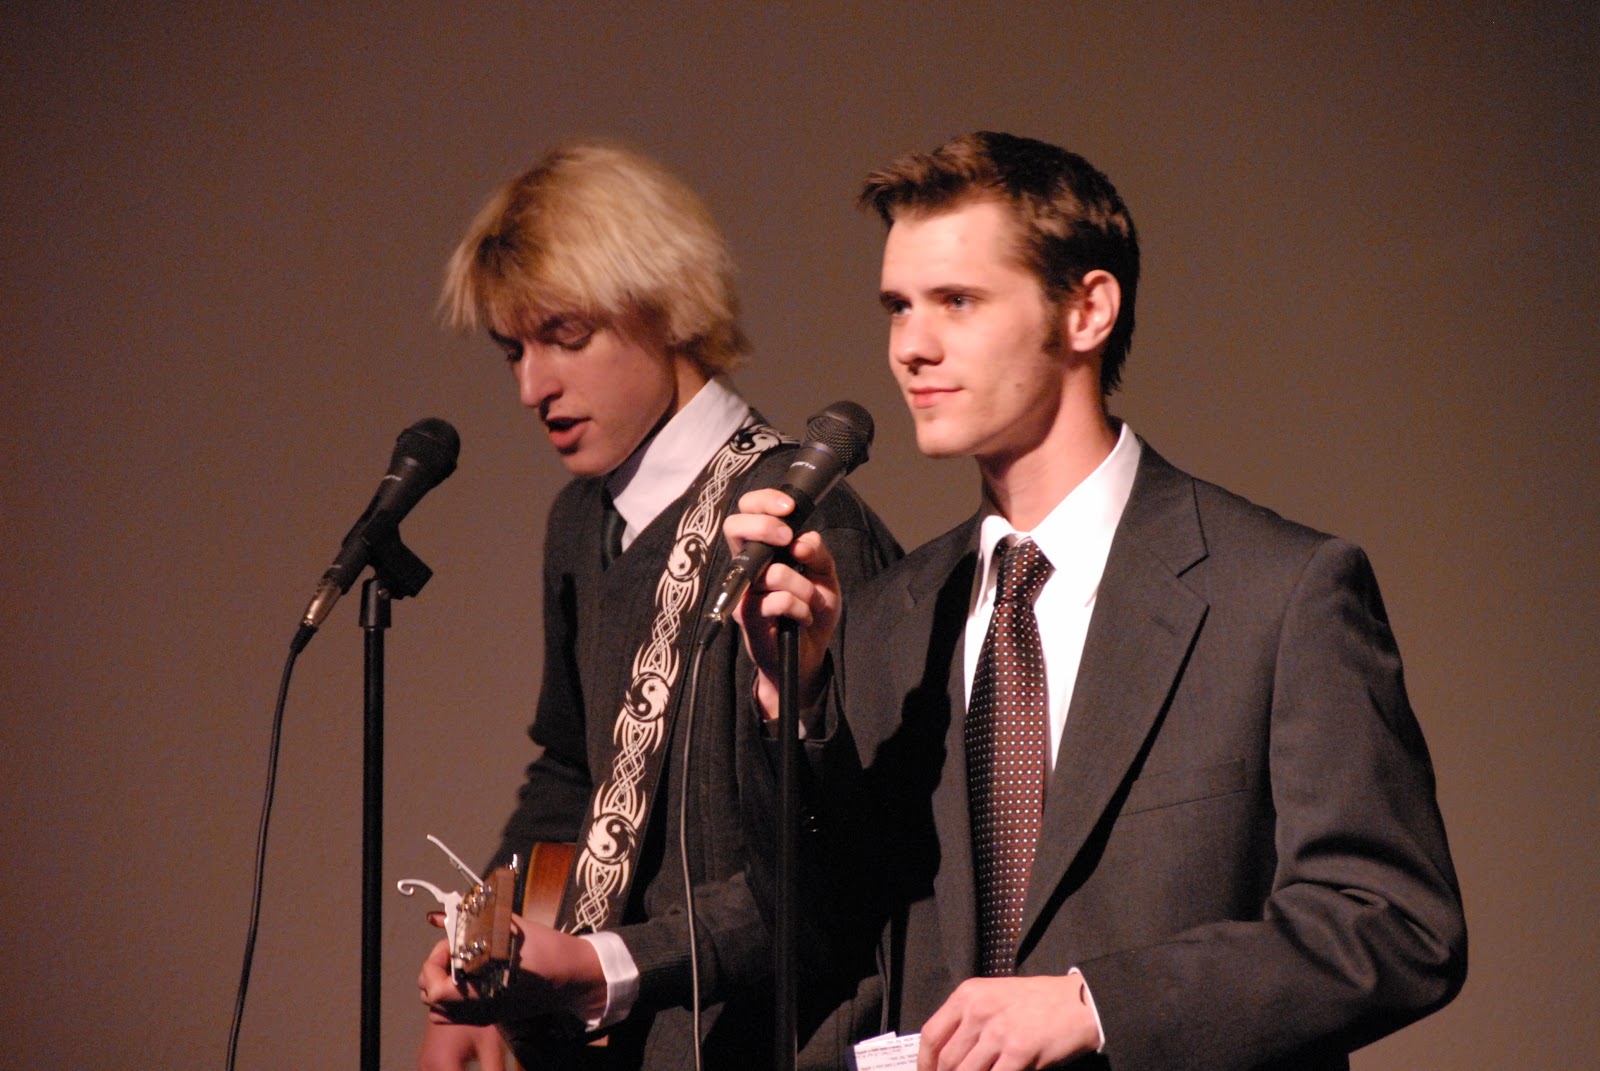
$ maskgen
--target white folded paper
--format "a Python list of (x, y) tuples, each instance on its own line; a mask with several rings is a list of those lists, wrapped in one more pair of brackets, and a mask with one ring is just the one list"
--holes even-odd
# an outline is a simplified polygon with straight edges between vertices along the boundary
[(901, 1036), (889, 1032), (854, 1045), (853, 1064), (855, 1071), (915, 1071), (920, 1038), (920, 1034)]

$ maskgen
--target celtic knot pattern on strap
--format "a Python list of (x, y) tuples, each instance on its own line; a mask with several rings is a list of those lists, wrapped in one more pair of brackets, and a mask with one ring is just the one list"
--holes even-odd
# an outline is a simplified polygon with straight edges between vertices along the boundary
[(1001, 559), (994, 612), (979, 657), (964, 729), (978, 913), (979, 974), (989, 976), (1013, 974), (1025, 896), (1042, 818), (1048, 738), (1045, 669), (1033, 601), (1050, 570), (1050, 563), (1030, 539), (1008, 545)]
[(569, 888), (570, 916), (562, 919), (562, 929), (576, 933), (593, 932), (614, 921), (631, 885), (652, 792), (659, 779), (684, 652), (683, 638), (692, 637), (707, 567), (720, 532), (720, 523), (734, 482), (766, 452), (784, 441), (774, 429), (758, 422), (744, 426), (723, 446), (687, 493), (691, 500), (681, 520), (655, 592), (656, 615), (647, 637), (634, 655), (630, 682), (615, 720), (613, 740), (617, 748), (609, 775), (595, 790)]

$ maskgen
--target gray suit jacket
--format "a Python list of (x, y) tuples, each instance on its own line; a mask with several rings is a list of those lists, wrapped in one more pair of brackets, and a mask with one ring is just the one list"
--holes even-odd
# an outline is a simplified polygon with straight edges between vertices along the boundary
[[(1439, 1007), (1458, 991), (1465, 972), (1465, 928), (1424, 742), (1405, 695), (1399, 656), (1370, 567), (1359, 548), (1307, 529), (1174, 469), (1146, 445), (1130, 500), (1112, 542), (1047, 799), (1016, 964), (1020, 975), (1084, 971), (1104, 1026), (1112, 1068), (1344, 1067), (1346, 1053)], [(834, 728), (821, 750), (827, 823), (862, 869), (851, 896), (885, 926), (888, 1024), (917, 1031), (975, 964), (975, 901), (963, 743), (962, 635), (975, 562), (976, 517), (910, 555), (851, 602), (839, 644)]]

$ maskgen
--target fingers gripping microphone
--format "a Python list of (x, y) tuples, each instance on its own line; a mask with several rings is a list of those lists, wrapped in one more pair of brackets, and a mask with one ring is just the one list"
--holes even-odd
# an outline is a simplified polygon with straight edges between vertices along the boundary
[[(833, 403), (807, 422), (806, 443), (795, 456), (779, 488), (794, 500), (795, 508), (784, 520), (797, 536), (819, 502), (839, 481), (866, 460), (874, 432), (872, 416), (860, 405), (847, 401)], [(727, 621), (751, 582), (764, 572), (780, 548), (758, 542), (750, 542), (735, 556), (717, 591), (707, 615), (712, 636)]]
[(426, 417), (406, 429), (398, 437), (388, 470), (363, 514), (345, 537), (336, 558), (324, 574), (308, 606), (295, 641), (296, 650), (301, 649), (368, 564), (398, 550), (422, 570), (421, 582), (429, 575), (424, 566), (398, 544), (398, 525), (423, 496), (455, 471), (460, 447), (459, 434), (446, 420)]

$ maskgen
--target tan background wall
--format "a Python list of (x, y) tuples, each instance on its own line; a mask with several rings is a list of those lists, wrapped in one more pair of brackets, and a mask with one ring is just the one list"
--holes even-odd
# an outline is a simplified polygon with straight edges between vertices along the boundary
[[(451, 419), (464, 438), (460, 471), (406, 522), (406, 539), (438, 572), (421, 599), (396, 604), (388, 681), (387, 876), (449, 877), (426, 832), (481, 860), (512, 801), (539, 664), (538, 585), (542, 514), (563, 477), (486, 342), (447, 336), (432, 316), (442, 260), (485, 194), (555, 140), (590, 132), (623, 138), (669, 161), (705, 194), (741, 262), (748, 325), (761, 353), (737, 382), (790, 430), (827, 401), (852, 396), (879, 416), (879, 446), (857, 482), (910, 545), (964, 516), (976, 494), (969, 467), (920, 460), (882, 361), (884, 327), (874, 301), (880, 229), (849, 206), (859, 175), (893, 155), (975, 127), (1013, 130), (1074, 146), (1110, 173), (1134, 210), (1147, 252), (1138, 334), (1119, 411), (1177, 464), (1367, 547), (1379, 571), (1434, 759), (1472, 925), (1472, 979), (1452, 1008), (1358, 1056), (1361, 1069), (1589, 1066), (1599, 1045), (1597, 917), (1596, 373), (1597, 11), (1591, 3), (1258, 5), (986, 4), (447, 5), (11, 3), (0, 17), (0, 359), (0, 593), (1, 1067), (220, 1067), (243, 941), (271, 705), (288, 639), (321, 570), (381, 475), (396, 433), (424, 414)], [(242, 1068), (355, 1067), (358, 1037), (361, 641), (352, 597), (300, 661), (285, 729), (263, 922), (241, 1054)], [(398, 895), (385, 905), (384, 1064), (409, 1067), (420, 1025), (412, 978), (430, 936)]]

